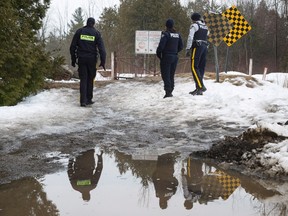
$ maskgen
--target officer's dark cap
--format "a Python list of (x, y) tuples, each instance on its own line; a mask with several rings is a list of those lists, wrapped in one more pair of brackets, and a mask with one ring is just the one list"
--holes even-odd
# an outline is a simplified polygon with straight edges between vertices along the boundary
[(166, 21), (166, 27), (169, 28), (173, 28), (174, 24), (174, 20), (170, 18)]
[(199, 13), (194, 13), (191, 15), (191, 19), (194, 21), (196, 21), (200, 20), (201, 16)]
[(87, 26), (94, 26), (95, 22), (95, 19), (93, 17), (89, 17), (87, 20)]

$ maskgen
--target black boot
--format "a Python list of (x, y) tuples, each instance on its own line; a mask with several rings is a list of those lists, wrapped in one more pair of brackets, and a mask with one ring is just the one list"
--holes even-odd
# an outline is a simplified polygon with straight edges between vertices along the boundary
[(194, 95), (195, 95), (198, 90), (199, 89), (195, 89), (194, 91), (189, 92), (189, 94)]
[(201, 89), (196, 89), (193, 91), (188, 93), (194, 96), (197, 95), (203, 95), (203, 90)]
[(202, 89), (198, 89), (198, 90), (195, 95), (203, 95), (203, 90)]
[(203, 92), (207, 91), (207, 89), (203, 84), (202, 91)]
[(172, 97), (173, 97), (172, 92), (170, 91), (166, 91), (166, 93), (163, 98)]

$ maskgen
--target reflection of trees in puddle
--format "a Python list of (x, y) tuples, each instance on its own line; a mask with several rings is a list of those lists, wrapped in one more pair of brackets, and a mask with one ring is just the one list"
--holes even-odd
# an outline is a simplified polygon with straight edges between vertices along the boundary
[[(131, 169), (133, 175), (141, 179), (143, 190), (149, 190), (149, 183), (153, 184), (155, 189), (155, 195), (159, 200), (159, 207), (163, 208), (167, 208), (169, 199), (175, 194), (179, 185), (182, 185), (183, 193), (183, 204), (186, 209), (191, 209), (195, 203), (202, 204), (208, 204), (219, 199), (223, 201), (228, 200), (231, 195), (237, 190), (240, 185), (243, 189), (248, 193), (260, 201), (279, 194), (279, 193), (265, 188), (258, 182), (240, 174), (232, 173), (218, 169), (212, 164), (207, 164), (200, 160), (189, 157), (186, 160), (182, 161), (181, 178), (179, 179), (175, 178), (175, 174), (174, 169), (178, 153), (171, 154), (171, 153), (158, 156), (156, 160), (147, 159), (143, 160), (133, 160), (132, 156), (114, 150), (115, 161), (121, 175)], [(145, 192), (142, 192), (142, 199), (146, 200)], [(263, 204), (262, 209), (266, 206)], [(145, 157), (149, 159), (153, 157)], [(179, 181), (181, 184), (177, 185)]]
[(34, 178), (25, 178), (20, 180), (14, 181), (12, 183), (3, 185), (0, 186), (0, 214), (4, 216), (5, 215), (13, 215), (17, 216), (24, 215), (28, 215), (55, 216), (60, 214), (57, 208), (52, 202), (47, 199), (47, 196), (43, 189), (42, 185)]
[[(287, 215), (287, 205), (283, 200), (276, 204), (275, 199), (280, 200), (283, 196), (279, 193), (265, 188), (257, 181), (237, 173), (217, 169), (215, 165), (189, 157), (182, 161), (182, 167), (178, 160), (180, 155), (177, 153), (170, 153), (162, 154), (156, 157), (141, 157), (147, 159), (140, 159), (127, 154), (112, 150), (105, 150), (105, 155), (109, 155), (110, 159), (114, 158), (120, 173), (124, 174), (129, 171), (140, 180), (142, 186), (139, 201), (142, 205), (148, 204), (150, 195), (150, 190), (153, 190), (154, 195), (159, 202), (159, 208), (169, 208), (169, 202), (178, 190), (177, 195), (183, 196), (183, 201), (180, 201), (183, 208), (190, 209), (197, 203), (199, 205), (207, 205), (216, 200), (221, 200), (224, 202), (229, 199), (240, 185), (247, 193), (251, 194), (253, 199), (257, 198), (261, 203), (257, 206), (252, 206), (262, 215)], [(0, 185), (0, 215), (37, 215), (50, 216), (59, 215), (57, 208), (52, 202), (48, 200), (41, 184), (33, 178), (27, 178), (4, 185)], [(90, 150), (82, 153), (74, 159), (70, 159), (67, 172), (70, 180), (71, 186), (82, 194), (84, 200), (89, 200), (91, 190), (95, 189), (100, 178), (103, 168), (102, 153), (96, 156), (95, 150)], [(241, 200), (236, 201), (241, 203)]]
[(114, 153), (115, 157), (115, 161), (120, 173), (122, 174), (130, 170), (134, 176), (141, 179), (141, 183), (143, 187), (143, 196), (139, 198), (145, 200), (145, 191), (149, 191), (149, 183), (153, 183), (155, 190), (155, 195), (159, 200), (159, 206), (163, 209), (167, 208), (168, 204), (168, 200), (176, 193), (178, 182), (174, 175), (174, 166), (176, 159), (179, 154), (177, 153), (172, 154), (170, 153), (159, 156), (154, 161), (154, 157), (148, 157), (147, 156), (148, 160), (133, 160), (131, 155), (127, 155), (121, 152), (115, 151)]

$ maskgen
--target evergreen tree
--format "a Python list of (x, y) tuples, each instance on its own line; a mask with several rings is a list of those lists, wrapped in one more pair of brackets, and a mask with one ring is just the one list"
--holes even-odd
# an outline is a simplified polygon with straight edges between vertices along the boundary
[(120, 45), (121, 50), (117, 51), (121, 53), (133, 54), (134, 52), (135, 30), (165, 30), (165, 23), (168, 18), (174, 19), (175, 23), (175, 27), (181, 34), (185, 38), (187, 38), (188, 31), (190, 23), (189, 17), (187, 17), (187, 12), (183, 6), (181, 5), (179, 0), (165, 0), (161, 1), (147, 0), (122, 0), (118, 11), (119, 21), (117, 29), (117, 40)]
[(85, 22), (84, 18), (83, 9), (80, 7), (75, 10), (75, 12), (71, 15), (73, 16), (73, 20), (70, 21), (70, 24), (68, 24), (69, 28), (69, 34), (67, 35), (71, 36), (72, 34), (72, 37), (77, 30), (78, 29), (84, 26)]
[[(196, 12), (202, 15), (203, 15), (207, 12), (209, 12), (209, 10), (213, 10), (212, 9), (210, 5), (210, 2), (208, 1), (198, 0), (194, 0), (196, 1), (190, 1), (187, 6), (188, 10), (190, 16), (193, 12)], [(216, 8), (214, 4), (212, 5), (213, 9)]]
[[(106, 52), (109, 53), (120, 49), (119, 44), (117, 38), (117, 28), (119, 24), (118, 11), (116, 7), (116, 6), (108, 8), (104, 8), (104, 10), (100, 17), (99, 21), (96, 25), (97, 29), (101, 32), (102, 37), (104, 41)], [(106, 62), (110, 62), (110, 55), (107, 55), (107, 59)]]
[(49, 59), (47, 54), (43, 51), (43, 47), (37, 40), (36, 35), (41, 26), (41, 22), (50, 3), (50, 0), (38, 1), (40, 0), (28, 0), (24, 1), (20, 0), (8, 0), (0, 2), (0, 39), (1, 43), (0, 50), (0, 105), (13, 105), (32, 93), (36, 93), (41, 87), (44, 82), (44, 74), (49, 72)]

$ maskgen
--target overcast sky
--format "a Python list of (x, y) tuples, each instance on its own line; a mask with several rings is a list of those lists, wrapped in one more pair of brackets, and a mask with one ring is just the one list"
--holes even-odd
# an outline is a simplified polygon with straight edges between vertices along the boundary
[(92, 0), (51, 0), (51, 4), (46, 17), (48, 23), (48, 28), (51, 29), (58, 29), (59, 27), (67, 29), (67, 23), (69, 23), (72, 18), (72, 15), (78, 7), (80, 7), (84, 10), (85, 16), (85, 17), (92, 16), (98, 19), (102, 12), (105, 7), (112, 7), (115, 5), (119, 5), (119, 0), (96, 0), (98, 1)]
[[(63, 17), (67, 16), (70, 17), (73, 12), (74, 12), (76, 8), (81, 7), (85, 10), (88, 10), (85, 12), (89, 15), (88, 7), (89, 9), (93, 11), (93, 15), (97, 18), (99, 17), (105, 7), (109, 7), (120, 4), (119, 0), (96, 0), (98, 1), (92, 0), (51, 0), (51, 6), (49, 12), (52, 12), (54, 15), (56, 12), (56, 15), (60, 13)], [(226, 3), (232, 0), (213, 0), (222, 3)], [(180, 0), (180, 2), (184, 5), (186, 5), (190, 0)]]
[[(113, 7), (114, 5), (119, 6), (120, 2), (119, 0), (51, 0), (50, 8), (48, 11), (46, 19), (48, 24), (48, 28), (50, 32), (50, 30), (62, 28), (62, 31), (68, 28), (67, 24), (72, 20), (72, 15), (78, 7), (81, 7), (84, 11), (86, 17), (92, 16), (97, 20), (103, 11), (104, 7)], [(233, 0), (214, 0), (221, 4), (225, 4), (232, 5)], [(190, 0), (179, 0), (185, 6)]]

